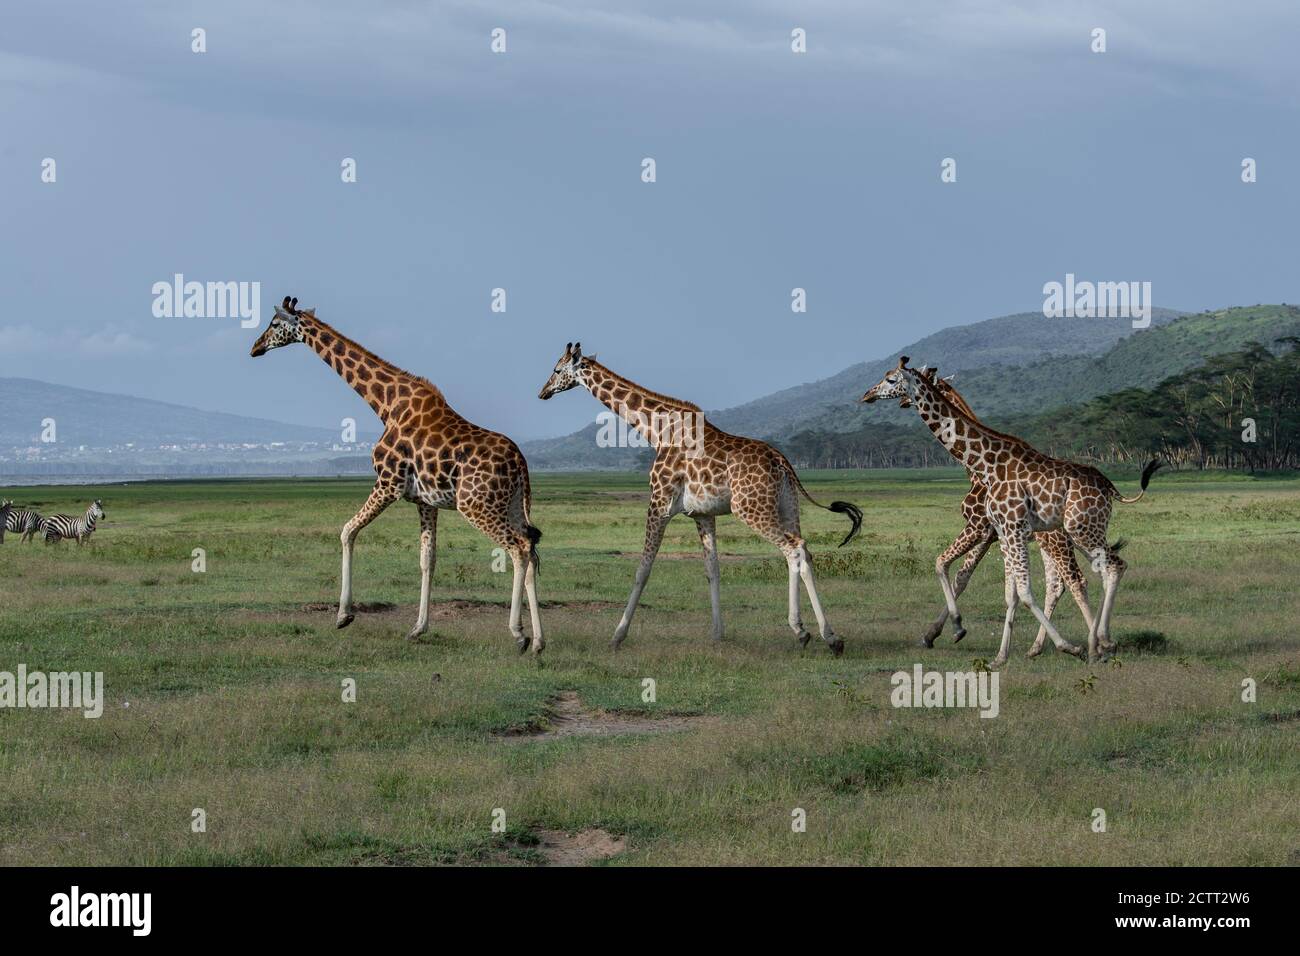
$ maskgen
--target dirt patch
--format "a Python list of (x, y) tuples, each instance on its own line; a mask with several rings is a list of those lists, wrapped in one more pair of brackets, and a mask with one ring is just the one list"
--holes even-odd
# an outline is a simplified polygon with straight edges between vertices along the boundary
[(544, 716), (520, 728), (512, 728), (500, 735), (500, 739), (514, 742), (577, 736), (604, 736), (652, 734), (682, 730), (700, 723), (705, 717), (674, 715), (658, 717), (588, 710), (582, 704), (576, 692), (566, 691), (560, 693), (549, 702)]
[[(379, 613), (397, 610), (397, 605), (389, 602), (355, 602), (353, 606), (354, 613)], [(337, 613), (339, 608), (338, 603), (330, 603), (318, 602), (301, 605), (301, 610), (308, 613), (331, 612)]]
[(560, 831), (543, 829), (535, 831), (539, 841), (537, 849), (545, 859), (545, 866), (578, 866), (610, 858), (624, 851), (627, 847), (627, 837), (617, 837), (600, 828), (590, 828), (571, 834)]

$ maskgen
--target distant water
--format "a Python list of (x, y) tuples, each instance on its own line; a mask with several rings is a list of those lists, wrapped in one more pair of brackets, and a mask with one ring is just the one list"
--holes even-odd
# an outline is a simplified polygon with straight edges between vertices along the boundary
[(325, 474), (308, 472), (298, 475), (285, 473), (214, 475), (164, 473), (155, 474), (109, 475), (82, 474), (70, 475), (10, 475), (0, 474), (0, 487), (120, 484), (154, 481), (193, 481), (197, 480), (214, 481), (235, 480), (247, 478), (344, 477), (357, 477), (359, 473)]

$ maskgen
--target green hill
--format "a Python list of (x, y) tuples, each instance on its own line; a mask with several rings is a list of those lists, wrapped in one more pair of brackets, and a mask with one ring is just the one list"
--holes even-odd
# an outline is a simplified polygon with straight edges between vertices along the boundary
[[(1268, 469), (1291, 467), (1295, 457), (1289, 441), (1296, 435), (1294, 337), (1300, 336), (1300, 308), (1284, 305), (1232, 309), (1184, 317), (1166, 326), (1126, 338), (1102, 356), (1055, 359), (1026, 366), (982, 368), (957, 376), (955, 384), (980, 417), (992, 426), (1025, 437), (1045, 451), (1067, 457), (1115, 461), (1159, 455), (1169, 460), (1201, 467)], [(862, 422), (878, 405), (861, 409), (851, 431), (822, 426), (803, 429), (775, 440), (797, 464), (825, 467), (919, 466), (945, 461), (946, 453), (909, 409), (910, 427), (896, 426), (897, 408), (875, 421)], [(1260, 438), (1254, 444), (1241, 441), (1242, 420), (1255, 419)]]
[[(1100, 355), (1134, 332), (1128, 320), (1048, 320), (1039, 313), (1022, 313), (946, 328), (880, 358), (856, 364), (822, 380), (791, 387), (739, 406), (707, 413), (716, 426), (738, 434), (779, 439), (811, 427), (841, 432), (885, 421), (901, 426), (913, 425), (912, 417), (877, 406), (875, 415), (868, 417), (855, 403), (865, 389), (900, 352), (951, 371), (973, 369), (1001, 363), (1032, 362), (1048, 356), (1081, 357)], [(596, 447), (597, 426), (593, 424), (571, 435), (525, 443), (523, 449), (534, 469), (637, 468), (649, 463), (645, 450)], [(1175, 320), (1182, 314), (1168, 309), (1153, 309), (1152, 330)]]

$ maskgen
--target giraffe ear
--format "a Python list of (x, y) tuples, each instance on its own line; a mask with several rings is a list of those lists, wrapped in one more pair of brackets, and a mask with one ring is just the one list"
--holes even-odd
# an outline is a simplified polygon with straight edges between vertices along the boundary
[(905, 356), (900, 356), (898, 367), (901, 368), (905, 368), (910, 360), (909, 357), (904, 355)]
[(573, 355), (575, 359), (581, 358), (581, 343), (579, 342), (574, 344)]

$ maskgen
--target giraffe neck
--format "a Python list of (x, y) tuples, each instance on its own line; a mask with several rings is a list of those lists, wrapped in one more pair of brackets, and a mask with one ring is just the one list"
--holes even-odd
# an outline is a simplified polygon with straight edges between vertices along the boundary
[(338, 373), (350, 387), (360, 395), (382, 420), (386, 420), (386, 413), (392, 402), (391, 394), (400, 383), (411, 384), (422, 380), (379, 357), (315, 317), (303, 315), (299, 320), (304, 342)]
[(994, 480), (996, 464), (985, 457), (984, 452), (995, 445), (1008, 443), (1008, 437), (995, 433), (973, 417), (968, 417), (960, 406), (946, 398), (940, 391), (921, 378), (914, 382), (915, 393), (913, 402), (923, 421), (941, 443), (971, 474), (989, 481)]
[(698, 405), (651, 391), (615, 373), (588, 357), (580, 380), (595, 398), (633, 427), (656, 449), (667, 443), (687, 445), (702, 440), (705, 418)]

